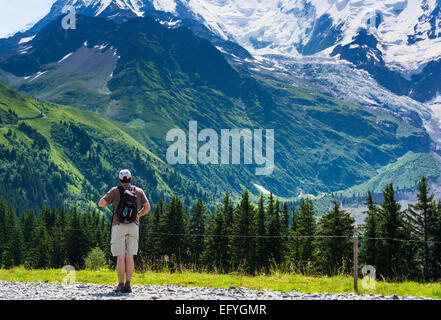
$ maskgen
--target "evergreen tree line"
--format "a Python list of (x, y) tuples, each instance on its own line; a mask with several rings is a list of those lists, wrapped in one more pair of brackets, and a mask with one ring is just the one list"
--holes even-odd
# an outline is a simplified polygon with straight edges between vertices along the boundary
[(383, 192), (383, 201), (379, 207), (372, 199), (372, 193), (369, 191), (366, 203), (368, 208), (363, 235), (366, 239), (362, 243), (361, 254), (363, 261), (367, 264), (375, 266), (378, 274), (387, 279), (414, 279), (422, 281), (434, 281), (441, 278), (441, 201), (434, 201), (434, 195), (430, 195), (427, 178), (423, 176), (417, 184), (417, 204), (409, 205), (406, 210), (402, 210), (401, 205), (394, 199), (394, 189), (392, 184), (387, 185)]
[[(190, 182), (177, 172), (159, 162), (150, 155), (134, 146), (128, 147), (124, 141), (116, 141), (89, 127), (75, 123), (62, 121), (51, 123), (50, 130), (51, 144), (57, 147), (63, 154), (72, 167), (68, 170), (55, 161), (51, 161), (49, 141), (37, 130), (25, 122), (12, 126), (3, 133), (2, 138), (7, 142), (0, 145), (0, 195), (12, 195), (5, 199), (9, 205), (17, 212), (24, 212), (31, 209), (38, 213), (45, 205), (54, 208), (60, 208), (63, 204), (70, 207), (76, 205), (84, 211), (90, 210), (92, 202), (112, 187), (117, 180), (116, 172), (122, 167), (131, 168), (131, 172), (136, 177), (134, 183), (145, 191), (152, 203), (157, 203), (159, 199), (170, 198), (167, 186), (172, 186), (176, 194), (183, 196), (183, 200), (186, 205), (190, 206), (195, 199), (201, 198), (208, 202), (213, 198), (200, 185)], [(79, 187), (75, 174), (69, 173), (73, 167), (85, 178)], [(78, 192), (73, 192), (68, 186), (78, 186)], [(130, 154), (134, 157), (127, 158), (125, 154)], [(14, 115), (13, 110), (6, 115)], [(5, 113), (0, 121), (5, 121)], [(162, 181), (158, 180), (159, 175)]]
[(108, 220), (104, 215), (97, 211), (81, 213), (75, 207), (68, 211), (64, 206), (60, 210), (43, 207), (37, 216), (33, 210), (28, 211), (17, 217), (12, 208), (8, 206), (5, 201), (0, 201), (0, 264), (3, 269), (21, 265), (33, 269), (60, 268), (68, 264), (73, 265), (78, 269), (84, 268), (85, 255), (94, 248), (100, 248), (110, 258), (109, 246), (110, 240), (110, 228)]
[[(267, 197), (261, 195), (256, 205), (250, 201), (249, 194), (245, 189), (239, 202), (234, 204), (227, 192), (222, 203), (214, 210), (210, 211), (202, 200), (197, 200), (189, 209), (176, 195), (167, 203), (160, 200), (152, 213), (141, 218), (138, 256), (135, 260), (139, 271), (149, 269), (178, 271), (183, 269), (204, 270), (226, 273), (238, 271), (253, 274), (277, 271), (327, 275), (348, 274), (352, 272), (354, 220), (335, 200), (329, 211), (320, 218), (316, 217), (312, 199), (303, 199), (298, 206), (289, 207), (287, 203), (282, 203), (271, 194)], [(427, 179), (423, 176), (418, 184), (418, 202), (403, 211), (395, 198), (392, 184), (384, 187), (383, 200), (379, 205), (373, 201), (372, 192), (368, 193), (365, 225), (360, 226), (360, 268), (366, 265), (375, 266), (378, 276), (391, 280), (405, 280), (433, 281), (441, 279), (441, 202), (435, 202), (429, 191)], [(69, 263), (81, 269), (88, 251), (99, 247), (105, 254), (110, 266), (114, 261), (110, 254), (110, 230), (109, 219), (97, 211), (81, 213), (75, 208), (68, 211), (64, 206), (60, 210), (43, 208), (37, 217), (31, 210), (18, 218), (3, 201), (0, 205), (0, 263), (3, 268), (21, 265), (31, 268), (58, 268)]]

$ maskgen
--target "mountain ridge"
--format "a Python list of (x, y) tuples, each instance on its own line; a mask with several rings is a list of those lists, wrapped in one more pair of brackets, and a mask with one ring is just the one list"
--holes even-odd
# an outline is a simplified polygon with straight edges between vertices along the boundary
[[(78, 14), (77, 30), (62, 30), (59, 17), (45, 26), (30, 40), (22, 44), (20, 54), (2, 54), (0, 65), (5, 70), (17, 73), (0, 72), (0, 80), (18, 90), (40, 98), (97, 112), (106, 117), (158, 156), (164, 157), (167, 145), (163, 142), (167, 129), (178, 127), (186, 130), (189, 120), (198, 120), (204, 128), (282, 127), (277, 146), (280, 153), (276, 159), (275, 176), (255, 178), (252, 167), (241, 166), (225, 168), (184, 166), (176, 169), (185, 176), (199, 182), (213, 194), (220, 195), (226, 188), (239, 192), (256, 184), (287, 198), (295, 197), (303, 192), (317, 194), (345, 190), (375, 176), (380, 168), (393, 162), (410, 152), (424, 156), (433, 150), (432, 144), (422, 124), (425, 118), (418, 113), (404, 113), (407, 124), (402, 121), (385, 106), (382, 110), (361, 107), (341, 101), (319, 90), (293, 84), (290, 79), (265, 76), (262, 70), (250, 72), (252, 68), (265, 66), (237, 45), (229, 52), (224, 53), (224, 47), (212, 43), (220, 40), (198, 24), (174, 18), (168, 14), (152, 11), (152, 17), (135, 17), (122, 21)], [(88, 71), (80, 65), (101, 65), (100, 73)], [(205, 42), (193, 32), (196, 27), (204, 38), (215, 37)], [(242, 57), (234, 55), (238, 52), (244, 53)], [(408, 180), (413, 181), (415, 177), (409, 175)]]
[[(292, 58), (297, 58), (311, 55), (319, 57), (332, 57), (353, 63), (354, 67), (368, 71), (382, 85), (387, 84), (386, 88), (399, 95), (407, 95), (421, 102), (428, 102), (437, 97), (441, 89), (440, 85), (435, 81), (441, 72), (441, 0), (417, 0), (413, 1), (389, 0), (365, 0), (362, 5), (358, 0), (342, 0), (330, 2), (326, 0), (271, 0), (267, 1), (215, 0), (154, 0), (99, 0), (95, 1), (71, 0), (57, 0), (49, 13), (29, 30), (8, 39), (0, 39), (0, 53), (18, 47), (20, 41), (36, 34), (39, 30), (62, 14), (63, 7), (70, 6), (74, 7), (78, 14), (101, 17), (123, 22), (135, 17), (146, 16), (156, 17), (166, 23), (188, 25), (194, 32), (204, 29), (199, 35), (217, 42), (235, 54), (251, 52), (253, 56), (282, 55)], [(354, 57), (351, 42), (365, 31), (369, 31), (379, 44)], [(372, 50), (377, 51), (375, 55), (381, 62), (381, 69), (371, 58)], [(379, 71), (392, 77), (396, 82), (385, 82)], [(245, 49), (241, 49), (233, 43), (237, 43)]]
[[(78, 15), (77, 30), (62, 30), (59, 18), (46, 26), (27, 44), (28, 50), (20, 54), (2, 56), (0, 64), (3, 69), (16, 72), (15, 78), (7, 74), (16, 89), (40, 97), (54, 91), (59, 94), (51, 99), (60, 104), (67, 104), (98, 112), (110, 119), (163, 159), (167, 148), (165, 141), (167, 130), (176, 127), (186, 130), (189, 121), (197, 120), (202, 128), (279, 128), (276, 138), (277, 155), (274, 177), (255, 177), (253, 166), (230, 166), (223, 168), (212, 166), (198, 167), (184, 166), (176, 169), (186, 176), (192, 177), (216, 194), (221, 194), (219, 187), (239, 192), (244, 188), (258, 184), (284, 197), (293, 197), (302, 191), (317, 194), (345, 189), (366, 179), (380, 167), (410, 151), (418, 153), (430, 152), (430, 140), (427, 134), (419, 128), (387, 116), (381, 112), (374, 112), (343, 102), (321, 92), (294, 86), (286, 79), (265, 77), (262, 73), (253, 74), (236, 64), (227, 61), (225, 55), (207, 40), (199, 38), (186, 27), (169, 28), (150, 18), (135, 18), (121, 24), (104, 19)], [(109, 66), (98, 80), (92, 73), (81, 75), (84, 70), (79, 66), (89, 60), (96, 65)], [(74, 69), (76, 76), (65, 71)], [(311, 158), (307, 153), (316, 154)], [(104, 93), (104, 85), (109, 91)], [(350, 172), (343, 171), (345, 166)], [(361, 163), (357, 159), (364, 159)]]
[[(201, 187), (177, 174), (161, 160), (118, 127), (96, 114), (35, 99), (16, 92), (0, 84), (0, 168), (1, 190), (3, 194), (16, 194), (21, 196), (8, 198), (9, 204), (19, 211), (40, 208), (44, 205), (60, 206), (64, 204), (70, 206), (75, 205), (81, 208), (94, 208), (101, 196), (117, 183), (117, 172), (124, 167), (130, 167), (135, 177), (135, 184), (143, 188), (153, 204), (162, 198), (169, 198), (174, 194), (179, 194), (186, 199), (187, 204), (199, 197), (210, 199)], [(123, 149), (132, 153), (133, 157), (125, 158)]]

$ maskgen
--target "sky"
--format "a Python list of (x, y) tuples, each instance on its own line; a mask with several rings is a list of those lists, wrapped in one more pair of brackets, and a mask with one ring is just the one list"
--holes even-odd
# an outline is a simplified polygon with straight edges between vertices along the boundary
[(0, 38), (4, 38), (17, 32), (26, 29), (35, 23), (49, 12), (51, 7), (55, 0), (0, 0)]

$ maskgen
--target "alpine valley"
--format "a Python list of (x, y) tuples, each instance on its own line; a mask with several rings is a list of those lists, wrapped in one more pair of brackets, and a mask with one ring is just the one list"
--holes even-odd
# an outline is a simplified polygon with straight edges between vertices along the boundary
[[(57, 0), (47, 15), (32, 27), (0, 41), (0, 148), (1, 156), (0, 176), (3, 192), (14, 192), (39, 208), (60, 190), (57, 200), (92, 205), (115, 181), (115, 172), (123, 166), (133, 168), (138, 185), (147, 189), (154, 202), (173, 193), (185, 196), (189, 202), (198, 197), (220, 201), (227, 190), (236, 198), (246, 187), (254, 196), (269, 190), (282, 199), (294, 201), (306, 195), (312, 195), (326, 207), (333, 196), (360, 201), (369, 188), (379, 195), (387, 183), (393, 182), (399, 196), (411, 200), (416, 182), (423, 174), (430, 178), (432, 189), (440, 189), (441, 137), (441, 0), (152, 0)], [(197, 121), (199, 129), (275, 129), (275, 168), (270, 176), (255, 176), (256, 165), (168, 165), (166, 159), (168, 130), (178, 128), (188, 132), (189, 121)], [(66, 7), (75, 8), (76, 28), (67, 30), (62, 27)], [(16, 199), (9, 200), (18, 210), (26, 206)], [(48, 176), (52, 182), (43, 188), (43, 182)]]

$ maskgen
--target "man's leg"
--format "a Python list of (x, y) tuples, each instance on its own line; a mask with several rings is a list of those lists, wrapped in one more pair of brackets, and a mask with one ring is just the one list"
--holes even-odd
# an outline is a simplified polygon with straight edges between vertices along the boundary
[(117, 257), (116, 269), (118, 277), (118, 285), (115, 289), (116, 292), (121, 292), (124, 285), (125, 263), (125, 236), (122, 229), (120, 225), (116, 225), (112, 227), (111, 242), (111, 251), (113, 256)]
[(126, 254), (125, 257), (125, 266), (126, 278), (126, 282), (128, 282), (130, 283), (133, 273), (134, 269), (134, 259), (133, 255)]
[(117, 256), (117, 265), (116, 270), (117, 268), (118, 282), (121, 283), (119, 284), (124, 283), (124, 275), (126, 271), (126, 266), (125, 255), (119, 255), (121, 256)]
[(125, 284), (126, 292), (129, 293), (131, 292), (131, 284), (130, 284), (134, 269), (134, 255), (136, 255), (138, 250), (139, 227), (134, 223), (128, 225), (128, 232), (126, 240), (126, 253), (125, 257), (126, 267), (126, 282)]

